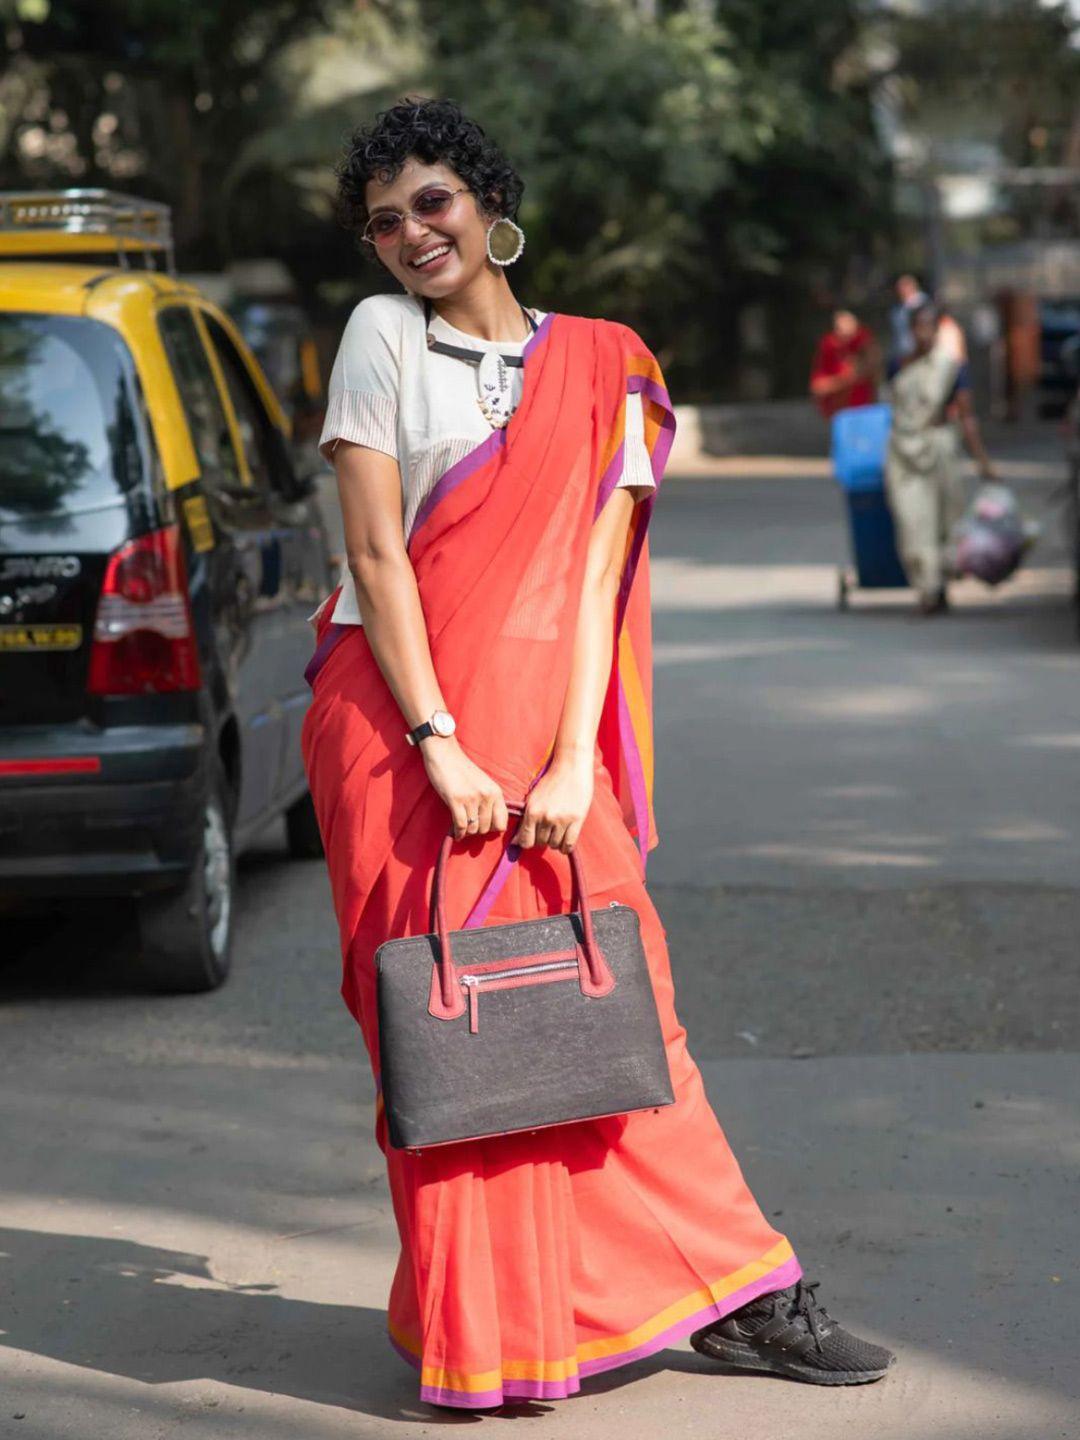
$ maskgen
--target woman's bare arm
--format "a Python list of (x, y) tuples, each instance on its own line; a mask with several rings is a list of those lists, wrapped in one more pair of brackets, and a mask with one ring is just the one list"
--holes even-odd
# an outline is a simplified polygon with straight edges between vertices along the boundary
[(568, 854), (576, 843), (592, 800), (595, 743), (613, 657), (614, 611), (634, 500), (626, 488), (613, 491), (595, 524), (591, 534), (574, 645), (571, 673), (557, 734), (551, 765), (529, 794), (516, 839), (522, 846), (547, 845)]
[(962, 389), (957, 392), (954, 402), (958, 421), (966, 448), (977, 466), (980, 476), (985, 479), (994, 479), (995, 475), (992, 463), (983, 443), (980, 427), (972, 404), (970, 390)]
[[(356, 586), (359, 607), (370, 649), (402, 712), (404, 729), (411, 730), (426, 721), (436, 709), (447, 709), (434, 669), (418, 587), (405, 546), (399, 468), (395, 459), (368, 447), (339, 440), (333, 456), (344, 526), (347, 562)], [(431, 736), (418, 746), (431, 783), (450, 809), (456, 835), (479, 834), (507, 827), (505, 800), (497, 783), (470, 760), (455, 737)], [(478, 816), (477, 824), (468, 826), (468, 816)]]

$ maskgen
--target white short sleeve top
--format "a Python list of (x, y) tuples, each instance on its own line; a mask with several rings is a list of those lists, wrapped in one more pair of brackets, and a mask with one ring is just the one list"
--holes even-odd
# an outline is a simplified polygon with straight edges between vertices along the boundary
[[(493, 432), (478, 403), (475, 365), (427, 349), (427, 328), (422, 301), (410, 294), (368, 296), (356, 306), (346, 325), (329, 379), (327, 410), (318, 448), (329, 463), (339, 439), (374, 448), (397, 459), (401, 475), (404, 531), (408, 537), (419, 508), (441, 475)], [(655, 486), (644, 438), (644, 420), (640, 394), (627, 396), (623, 474), (619, 484), (640, 499)], [(457, 347), (519, 355), (527, 342), (486, 341), (459, 331), (435, 314), (430, 326), (433, 336)], [(332, 620), (342, 624), (361, 624), (353, 581), (347, 570)], [(519, 404), (524, 380), (523, 367), (510, 368), (512, 406)], [(545, 313), (530, 311), (538, 325)]]

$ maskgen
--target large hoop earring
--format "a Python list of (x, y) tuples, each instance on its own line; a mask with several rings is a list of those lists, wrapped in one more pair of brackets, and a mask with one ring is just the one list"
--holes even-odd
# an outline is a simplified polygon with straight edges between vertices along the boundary
[(504, 217), (496, 220), (487, 228), (486, 251), (489, 261), (501, 267), (507, 267), (519, 259), (525, 247), (525, 235), (521, 227), (508, 218)]

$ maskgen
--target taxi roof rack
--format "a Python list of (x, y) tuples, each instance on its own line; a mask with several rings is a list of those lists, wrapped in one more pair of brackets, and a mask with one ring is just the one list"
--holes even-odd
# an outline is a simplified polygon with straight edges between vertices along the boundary
[(115, 253), (120, 268), (131, 269), (131, 255), (141, 255), (145, 268), (157, 269), (157, 255), (163, 255), (168, 274), (176, 274), (170, 207), (163, 203), (96, 187), (56, 190), (0, 191), (0, 256), (40, 257), (61, 253)]

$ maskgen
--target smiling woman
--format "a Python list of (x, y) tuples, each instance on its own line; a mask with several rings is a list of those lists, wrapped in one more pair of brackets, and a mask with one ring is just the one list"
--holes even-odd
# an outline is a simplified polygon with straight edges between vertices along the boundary
[[(506, 984), (485, 988), (484, 1010), (449, 956), (452, 928), (491, 924), (483, 943), (573, 907), (570, 855), (576, 851), (593, 887), (573, 919), (591, 948), (588, 909), (615, 907), (639, 929), (675, 1102), (655, 1109), (522, 1130), (406, 1149), (394, 1145), (381, 1095), (375, 1115), (402, 1244), (388, 1314), (391, 1343), (420, 1372), (421, 1396), (435, 1404), (488, 1409), (513, 1398), (572, 1396), (585, 1376), (628, 1363), (692, 1332), (696, 1347), (731, 1364), (833, 1384), (880, 1377), (890, 1354), (847, 1335), (818, 1308), (787, 1240), (769, 1225), (745, 1184), (709, 1103), (676, 1015), (664, 930), (643, 883), (645, 860), (656, 839), (652, 806), (651, 673), (647, 526), (674, 432), (672, 406), (654, 356), (625, 326), (526, 308), (511, 291), (505, 268), (521, 245), (512, 226), (522, 182), (481, 130), (448, 101), (403, 101), (354, 136), (340, 173), (343, 216), (405, 293), (365, 299), (350, 317), (334, 367), (321, 450), (336, 468), (350, 574), (321, 610), (303, 752), (326, 851), (342, 942), (343, 991), (393, 1108), (394, 1074), (437, 1089), (440, 1076), (415, 1070), (429, 1045), (481, 1045), (513, 1022), (536, 1029), (552, 961), (544, 948)], [(431, 872), (448, 827), (464, 844), (438, 885), (443, 1014), (418, 1009), (419, 1050), (382, 1064), (394, 1027), (381, 1027), (376, 952), (387, 939), (428, 934)], [(591, 1063), (571, 1022), (552, 1036), (551, 1069), (572, 1071), (587, 1090)], [(502, 1067), (507, 1092), (529, 1086), (517, 1056)], [(508, 850), (488, 838), (508, 828), (508, 802), (523, 811)], [(466, 1113), (472, 1096), (440, 1094)]]

